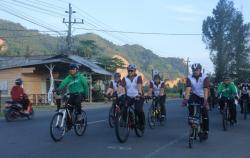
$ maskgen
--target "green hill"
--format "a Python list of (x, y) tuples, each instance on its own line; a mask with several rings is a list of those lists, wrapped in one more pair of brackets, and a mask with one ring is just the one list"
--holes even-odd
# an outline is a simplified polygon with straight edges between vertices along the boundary
[[(179, 58), (166, 58), (160, 57), (152, 52), (152, 51), (143, 47), (139, 45), (124, 45), (122, 46), (116, 45), (109, 41), (95, 34), (89, 33), (85, 34), (74, 36), (75, 46), (76, 48), (81, 40), (93, 40), (100, 51), (102, 55), (112, 56), (116, 54), (120, 55), (127, 59), (131, 63), (135, 63), (140, 70), (144, 73), (147, 78), (150, 78), (152, 68), (160, 70), (163, 74), (164, 78), (168, 78), (173, 79), (177, 77), (182, 76), (185, 74), (186, 67), (183, 59)], [(47, 34), (42, 34), (37, 31), (33, 30), (28, 30), (24, 27), (19, 24), (3, 20), (0, 20), (0, 37), (6, 41), (8, 48), (8, 50), (4, 52), (1, 52), (1, 55), (18, 56), (44, 55), (58, 54), (62, 51), (65, 45), (65, 41), (61, 38), (54, 37)]]

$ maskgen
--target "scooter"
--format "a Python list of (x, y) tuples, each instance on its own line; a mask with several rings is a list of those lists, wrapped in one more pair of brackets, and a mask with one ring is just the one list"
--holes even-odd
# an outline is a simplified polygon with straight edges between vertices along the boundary
[(30, 103), (27, 108), (27, 111), (24, 111), (23, 106), (19, 103), (12, 101), (6, 101), (5, 105), (4, 114), (5, 118), (7, 122), (13, 121), (19, 118), (25, 118), (29, 119), (29, 120), (34, 118), (34, 111), (32, 107), (32, 104)]

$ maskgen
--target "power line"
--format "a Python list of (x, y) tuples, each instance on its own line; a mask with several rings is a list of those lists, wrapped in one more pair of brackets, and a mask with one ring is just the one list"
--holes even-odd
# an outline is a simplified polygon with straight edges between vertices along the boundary
[(43, 25), (45, 24), (39, 24), (41, 23), (34, 21), (36, 20), (31, 20), (33, 19), (29, 18), (26, 16), (19, 14), (18, 14), (14, 12), (18, 10), (15, 10), (13, 13), (13, 10), (8, 7), (9, 6), (5, 4), (5, 6), (2, 6), (0, 3), (0, 7), (3, 9), (0, 11), (3, 11), (14, 16), (29, 22), (41, 27), (42, 27), (53, 32), (55, 32), (59, 34), (59, 35), (63, 35), (61, 33), (53, 29), (49, 28), (50, 27)]
[(62, 13), (54, 11), (55, 10), (50, 10), (36, 6), (37, 5), (30, 4), (22, 1), (16, 0), (12, 0), (13, 2), (18, 3), (22, 5), (27, 6), (31, 8), (36, 8), (37, 10), (41, 10), (49, 13), (53, 13), (57, 15), (60, 15), (61, 17), (64, 16)]
[(83, 28), (73, 27), (76, 29), (88, 30), (93, 31), (108, 32), (118, 33), (131, 34), (147, 35), (156, 35), (171, 36), (199, 36), (203, 34), (195, 33), (168, 33), (152, 32), (142, 32), (128, 31), (124, 31), (112, 30), (96, 29)]
[(13, 36), (0, 36), (0, 38), (4, 38), (2, 39), (7, 38), (19, 38), (30, 37), (43, 36), (41, 35), (37, 34), (39, 35), (27, 35)]
[[(56, 32), (54, 31), (43, 31), (28, 29), (29, 30), (21, 29), (12, 29), (0, 28), (0, 31), (14, 31), (27, 32)], [(57, 31), (60, 32), (68, 32), (65, 30), (59, 30), (61, 31)]]
[(60, 6), (58, 6), (54, 4), (46, 2), (39, 0), (27, 0), (33, 3), (47, 7), (53, 9), (58, 9), (56, 10), (60, 9), (63, 10), (63, 11), (67, 9), (68, 8), (64, 8)]

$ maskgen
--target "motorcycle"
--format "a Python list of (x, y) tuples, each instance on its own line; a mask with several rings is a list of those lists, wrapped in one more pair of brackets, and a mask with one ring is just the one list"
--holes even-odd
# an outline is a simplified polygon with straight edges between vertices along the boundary
[(32, 107), (32, 104), (30, 103), (27, 108), (27, 111), (24, 111), (23, 106), (19, 103), (11, 101), (6, 101), (5, 105), (4, 114), (6, 121), (11, 122), (9, 121), (13, 121), (19, 118), (26, 118), (30, 120), (31, 119), (33, 119), (34, 115), (34, 111)]

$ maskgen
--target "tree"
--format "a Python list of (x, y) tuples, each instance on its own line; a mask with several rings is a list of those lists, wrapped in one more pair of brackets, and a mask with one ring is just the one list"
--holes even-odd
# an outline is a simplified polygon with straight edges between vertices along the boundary
[(124, 67), (125, 69), (125, 63), (121, 59), (114, 57), (113, 58), (108, 56), (103, 56), (98, 58), (97, 59), (98, 65), (111, 72), (113, 72), (117, 70), (119, 68), (123, 69)]
[(217, 5), (215, 9), (213, 9), (213, 16), (208, 16), (203, 22), (202, 28), (203, 36), (203, 40), (207, 47), (210, 51), (210, 58), (214, 64), (215, 70), (216, 80), (222, 80), (223, 75), (227, 74), (237, 79), (241, 77), (242, 73), (241, 72), (241, 68), (248, 67), (249, 63), (248, 61), (249, 51), (248, 46), (249, 24), (244, 24), (243, 17), (242, 13), (238, 11), (234, 8), (234, 2), (227, 0), (220, 0)]
[(81, 56), (88, 58), (90, 58), (95, 55), (99, 53), (98, 48), (95, 42), (96, 41), (90, 40), (82, 40), (84, 41), (80, 41), (80, 44), (77, 50), (77, 53)]

